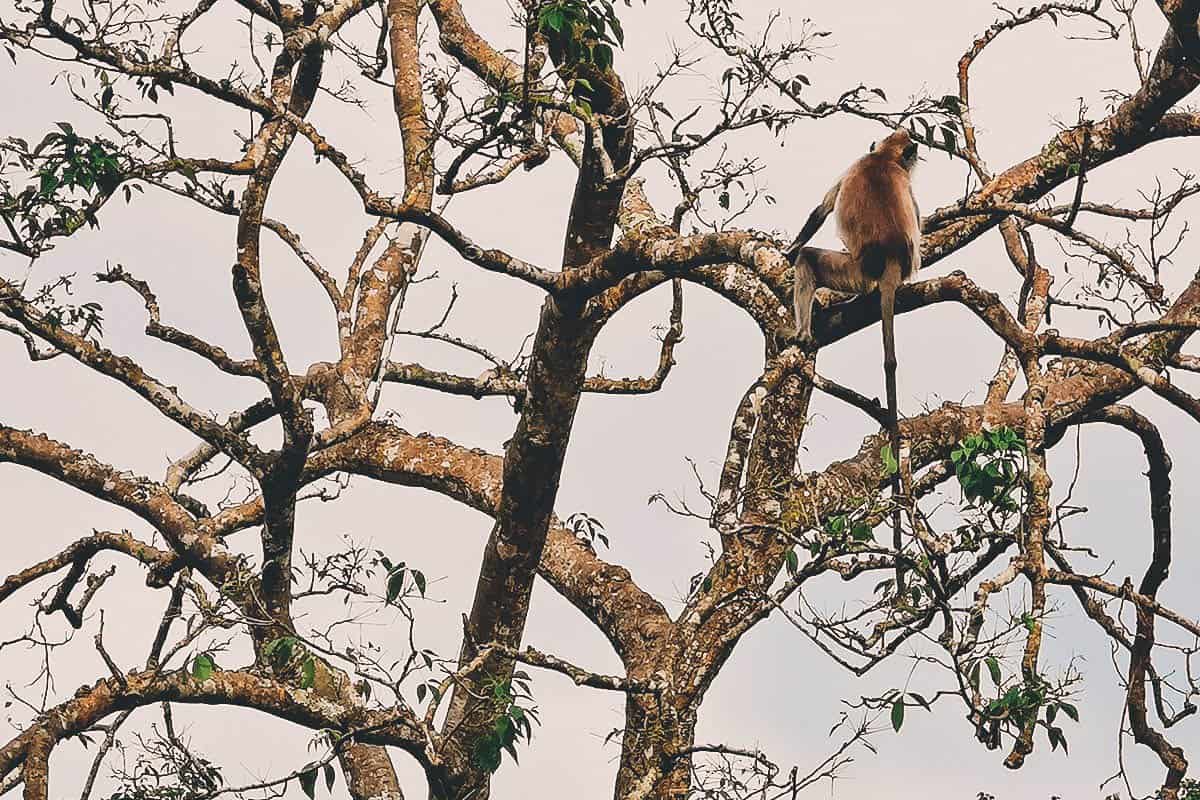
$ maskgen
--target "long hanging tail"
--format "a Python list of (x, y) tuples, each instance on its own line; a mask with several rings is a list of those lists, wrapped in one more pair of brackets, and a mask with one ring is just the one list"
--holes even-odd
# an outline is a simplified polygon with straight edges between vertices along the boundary
[(895, 294), (901, 281), (902, 267), (899, 261), (889, 259), (879, 281), (884, 359), (884, 370), (891, 451), (898, 468), (891, 474), (893, 543), (897, 556), (895, 568), (897, 599), (904, 593), (904, 572), (900, 557), (902, 544), (901, 513), (900, 505), (902, 497), (901, 468), (901, 440), (898, 422), (896, 372), (897, 362), (895, 352), (894, 329)]

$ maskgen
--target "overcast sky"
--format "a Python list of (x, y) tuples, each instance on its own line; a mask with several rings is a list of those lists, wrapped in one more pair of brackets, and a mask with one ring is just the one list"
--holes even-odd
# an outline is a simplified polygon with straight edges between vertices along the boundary
[[(741, 312), (703, 289), (688, 285), (678, 365), (660, 394), (641, 398), (586, 396), (580, 405), (557, 505), (560, 516), (583, 510), (603, 521), (612, 544), (603, 556), (628, 566), (639, 584), (676, 611), (715, 536), (645, 501), (654, 492), (698, 498), (688, 459), (714, 485), (733, 408), (762, 365), (758, 332)], [(94, 284), (89, 275), (115, 262), (153, 284), (165, 320), (244, 357), (250, 352), (229, 288), (234, 222), (151, 192), (105, 210), (100, 231), (82, 231), (35, 264), (31, 286), (77, 272), (77, 295), (104, 303), (106, 346), (133, 355), (199, 407), (225, 414), (259, 398), (255, 382), (219, 375), (204, 363), (143, 336), (144, 310), (126, 288)], [(1053, 674), (1073, 661), (1083, 672), (1080, 725), (1065, 725), (1072, 754), (1050, 753), (1044, 742), (1016, 774), (974, 740), (958, 706), (910, 714), (901, 735), (882, 733), (835, 784), (812, 789), (810, 797), (973, 800), (979, 790), (1001, 798), (1092, 797), (1116, 768), (1121, 692), (1104, 637), (1080, 616), (1070, 593), (1058, 591), (1043, 660)], [(913, 663), (902, 656), (859, 681), (846, 674), (786, 625), (774, 620), (758, 626), (739, 646), (701, 708), (698, 740), (760, 747), (782, 765), (812, 766), (838, 743), (826, 735), (849, 699), (904, 685)], [(974, 66), (973, 98), (984, 157), (998, 170), (1039, 150), (1061, 122), (1073, 122), (1080, 97), (1102, 117), (1105, 88), (1134, 89), (1136, 76), (1126, 42), (1065, 41), (1094, 27), (1040, 23), (1003, 36)], [(428, 573), (433, 601), (421, 606), (420, 641), (446, 654), (455, 652), (490, 520), (433, 494), (356, 479), (339, 502), (301, 506), (297, 542), (304, 551), (332, 549), (345, 536), (372, 544)], [(797, 30), (805, 16), (832, 35), (828, 51), (807, 70), (817, 92), (829, 94), (860, 81), (883, 88), (894, 102), (923, 91), (938, 96), (954, 91), (956, 60), (998, 12), (983, 0), (930, 0), (918, 3), (813, 2), (785, 6)], [(167, 462), (189, 450), (194, 440), (129, 392), (63, 358), (30, 365), (19, 339), (0, 336), (0, 423), (38, 429), (119, 467), (160, 479)], [(496, 798), (609, 798), (619, 749), (602, 741), (622, 720), (622, 698), (539, 673), (534, 687), (543, 722), (517, 768), (506, 760), (495, 781)], [(1091, 427), (1082, 433), (1083, 464), (1072, 501), (1091, 510), (1068, 525), (1070, 536), (1103, 554), (1093, 568), (1140, 576), (1150, 550), (1143, 457), (1132, 436)], [(830, 120), (795, 126), (779, 139), (757, 132), (730, 141), (737, 152), (757, 153), (769, 167), (758, 180), (779, 202), (754, 209), (738, 225), (792, 233), (840, 172), (881, 131), (862, 121)], [(902, 317), (897, 325), (901, 414), (946, 401), (980, 401), (1000, 352), (999, 344), (964, 309), (942, 305)], [(477, 241), (547, 266), (558, 262), (573, 176), (561, 153), (539, 170), (454, 200), (446, 215)], [(539, 292), (469, 267), (434, 240), (421, 269), (441, 276), (410, 291), (404, 327), (421, 328), (437, 320), (454, 281), (461, 296), (449, 324), (454, 332), (510, 355), (535, 326)], [(145, 523), (28, 471), (0, 464), (0, 527), (6, 535), (0, 574), (48, 556), (92, 530), (124, 527), (149, 538)], [(369, 224), (347, 186), (298, 144), (272, 194), (267, 212), (298, 230), (311, 251), (341, 271)], [(306, 761), (308, 733), (244, 710), (181, 708), (177, 713), (199, 751), (225, 767), (230, 782), (292, 770)], [(265, 238), (263, 279), (293, 372), (337, 354), (332, 313), (311, 276), (276, 242)], [(1161, 596), (1191, 616), (1200, 613), (1189, 566), (1200, 560), (1197, 434), (1182, 414), (1140, 394), (1133, 403), (1161, 425), (1174, 459), (1176, 545), (1173, 574)], [(474, 401), (389, 385), (380, 404), (405, 428), (500, 452), (517, 419), (503, 400)], [(385, 91), (369, 89), (370, 111), (361, 112), (320, 96), (312, 119), (384, 189), (401, 181), (398, 133)], [(52, 78), (59, 67), (26, 57), (0, 68), (1, 134), (38, 138), (58, 119), (95, 131)], [(141, 569), (117, 560), (118, 572), (92, 607), (106, 609), (106, 641), (118, 664), (142, 662), (167, 595), (144, 588)], [(525, 641), (599, 672), (619, 672), (619, 662), (602, 636), (544, 584), (537, 585)], [(664, 323), (671, 296), (664, 286), (617, 315), (594, 348), (592, 368), (611, 375), (647, 374), (658, 360), (652, 327)], [(672, 42), (688, 42), (676, 0), (618, 7), (629, 36), (616, 64), (632, 88), (648, 83)], [(1088, 199), (1135, 205), (1157, 176), (1174, 186), (1173, 168), (1197, 165), (1195, 142), (1160, 143), (1089, 176)], [(248, 120), (180, 91), (163, 102), (178, 119), (183, 151), (194, 155), (234, 156)], [(873, 427), (861, 414), (817, 395), (802, 460), (810, 470), (852, 454)], [(822, 372), (869, 395), (882, 395), (877, 331), (873, 328), (821, 352)], [(994, 232), (929, 269), (934, 275), (960, 268), (1013, 304), (1019, 284)], [(961, 164), (933, 154), (917, 173), (917, 198), (927, 211), (954, 199), (966, 180)], [(105, 672), (90, 642), (97, 618), (54, 663), (60, 697)], [(722, 64), (710, 56), (668, 90), (675, 109), (710, 103)], [(400, 339), (393, 357), (472, 375), (485, 367), (456, 353)], [(54, 751), (55, 794), (72, 792), (91, 756), (75, 742)], [(514, 44), (505, 4), (464, 1), (465, 10), (480, 30)], [(0, 642), (24, 631), (38, 586), (7, 601), (0, 613)], [(31, 677), (37, 654), (8, 647), (0, 652), (0, 677), (18, 687)], [(1158, 786), (1162, 768), (1128, 742), (1125, 757), (1143, 794)], [(190, 36), (238, 36), (232, 2), (224, 4)], [(1075, 465), (1073, 434), (1050, 457), (1059, 501)], [(355, 634), (403, 650), (386, 614), (365, 622)], [(1177, 291), (1194, 272), (1200, 247), (1184, 247), (1166, 286)], [(1165, 27), (1153, 3), (1138, 14), (1142, 42), (1157, 44)], [(1200, 729), (1194, 721), (1171, 730), (1173, 740), (1200, 758)], [(1063, 258), (1051, 238), (1039, 234), (1040, 254), (1064, 286)], [(423, 783), (412, 762), (394, 755), (410, 798), (424, 796)], [(833, 607), (846, 593), (829, 581), (806, 593), (817, 606)], [(234, 45), (220, 44), (192, 58), (218, 74)], [(674, 203), (669, 184), (651, 172), (650, 197), (666, 209)], [(910, 683), (917, 692), (941, 685), (942, 676), (917, 670)], [(0, 275), (21, 279), (27, 264), (3, 254)], [(774, 2), (743, 2), (751, 30)], [(1090, 319), (1062, 316), (1057, 327), (1089, 334)], [(1087, 220), (1089, 232), (1121, 239), (1122, 229)], [(338, 610), (311, 606), (314, 625)], [(15, 705), (4, 712), (23, 725), (29, 715)], [(831, 225), (813, 244), (836, 244)], [(47, 631), (59, 636), (67, 629), (57, 617)], [(346, 64), (326, 72), (331, 86)], [(238, 545), (254, 551), (252, 532)]]

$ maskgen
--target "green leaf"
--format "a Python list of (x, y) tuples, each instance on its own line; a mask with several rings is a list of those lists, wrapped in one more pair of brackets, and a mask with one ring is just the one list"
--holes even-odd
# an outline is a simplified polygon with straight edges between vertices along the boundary
[(316, 663), (315, 659), (310, 656), (302, 665), (302, 672), (300, 684), (301, 688), (310, 689), (315, 685)]
[(315, 788), (318, 775), (318, 771), (315, 767), (298, 775), (300, 785), (304, 793), (312, 800), (315, 798)]
[(106, 109), (110, 107), (113, 97), (113, 90), (111, 86), (106, 86), (102, 92), (100, 99), (100, 104), (102, 108)]
[(902, 697), (894, 701), (891, 710), (891, 723), (894, 731), (898, 732), (903, 724), (905, 711), (905, 708)]
[(560, 32), (565, 20), (565, 16), (561, 9), (554, 8), (544, 9), (540, 17), (539, 24), (543, 31), (547, 28), (556, 32)]
[(885, 473), (887, 475), (892, 475), (897, 473), (899, 469), (899, 464), (890, 444), (885, 444), (880, 451), (880, 455), (883, 462)]
[(201, 653), (194, 658), (192, 666), (192, 674), (195, 679), (200, 682), (206, 681), (212, 674), (215, 667), (215, 662), (209, 654), (205, 653)]
[(1001, 684), (1001, 670), (996, 658), (989, 656), (985, 660), (991, 678), (994, 685), (999, 688)]
[(335, 777), (336, 773), (332, 763), (325, 764), (323, 769), (327, 791), (331, 792), (335, 783)]
[(412, 572), (412, 576), (415, 584), (422, 597), (424, 597), (426, 593), (426, 587), (427, 585), (426, 578), (422, 572), (414, 569)]
[(624, 31), (619, 21), (615, 15), (609, 15), (609, 23), (618, 44), (623, 46), (624, 40)]
[(785, 562), (788, 572), (793, 575), (798, 571), (798, 557), (794, 549), (790, 549), (785, 552)]
[(495, 735), (502, 741), (510, 741), (513, 730), (512, 721), (508, 716), (501, 716), (496, 719), (494, 726)]
[(593, 56), (597, 67), (602, 70), (607, 70), (613, 65), (613, 52), (610, 46), (603, 44), (599, 44), (594, 48)]
[(402, 591), (405, 577), (407, 571), (403, 566), (399, 566), (389, 574), (386, 586), (386, 602), (391, 605), (400, 595)]
[(854, 540), (862, 542), (868, 541), (873, 539), (873, 530), (871, 526), (864, 522), (859, 522), (855, 523), (851, 531), (851, 535)]
[(952, 130), (942, 125), (941, 129), (943, 141), (950, 154), (956, 153), (957, 148), (957, 143), (956, 138)]
[(1059, 705), (1063, 711), (1065, 713), (1075, 722), (1079, 722), (1079, 712), (1075, 706), (1066, 702), (1060, 702)]
[(926, 120), (924, 118), (918, 117), (917, 122), (921, 125), (924, 132), (924, 141), (930, 143), (933, 141), (933, 129), (931, 124)]
[(286, 636), (271, 641), (266, 644), (263, 649), (263, 654), (271, 663), (275, 667), (280, 668), (286, 665), (292, 658), (294, 645), (297, 641), (294, 637)]

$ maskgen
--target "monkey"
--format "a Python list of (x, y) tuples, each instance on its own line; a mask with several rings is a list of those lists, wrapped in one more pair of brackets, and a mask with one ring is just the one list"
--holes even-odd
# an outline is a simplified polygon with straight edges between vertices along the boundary
[[(796, 273), (793, 301), (797, 334), (805, 344), (811, 340), (811, 310), (813, 295), (818, 287), (861, 294), (880, 289), (885, 349), (885, 362), (895, 360), (892, 333), (895, 288), (920, 268), (920, 234), (919, 211), (911, 185), (911, 173), (917, 162), (917, 146), (903, 127), (871, 147), (871, 151), (855, 162), (825, 195), (785, 254), (793, 263)], [(840, 237), (849, 252), (849, 259), (839, 259), (828, 253), (806, 259), (803, 248), (830, 215), (834, 212)]]
[[(820, 285), (833, 290), (861, 293), (879, 290), (890, 441), (894, 459), (901, 457), (897, 407), (894, 326), (895, 295), (898, 286), (920, 269), (921, 252), (920, 215), (911, 184), (911, 173), (918, 160), (916, 143), (904, 128), (899, 128), (854, 162), (811, 213), (800, 233), (785, 252), (795, 269), (793, 300), (797, 338), (807, 348), (812, 348), (811, 317), (814, 292)], [(832, 211), (835, 216), (838, 232), (848, 252), (848, 259), (827, 251), (809, 258), (802, 249)], [(896, 549), (901, 548), (899, 506), (895, 507), (892, 519)], [(899, 469), (892, 476), (893, 496), (901, 496)], [(903, 591), (901, 566), (897, 563), (897, 594)]]

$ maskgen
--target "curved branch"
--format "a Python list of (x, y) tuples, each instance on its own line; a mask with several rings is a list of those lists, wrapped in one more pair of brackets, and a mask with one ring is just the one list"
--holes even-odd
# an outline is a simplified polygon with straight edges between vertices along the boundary
[(21, 588), (38, 579), (73, 564), (85, 564), (99, 552), (107, 550), (123, 553), (142, 563), (158, 576), (154, 579), (155, 583), (165, 583), (165, 579), (174, 571), (176, 558), (174, 554), (154, 547), (139, 540), (126, 531), (118, 532), (96, 531), (90, 536), (81, 538), (56, 555), (12, 574), (0, 584), (0, 603)]
[[(444, 494), (488, 515), (496, 515), (501, 493), (503, 461), (500, 457), (458, 446), (447, 440), (427, 435), (414, 436), (396, 427), (376, 422), (346, 441), (312, 454), (305, 476), (307, 481), (342, 470), (397, 484), (422, 487)], [(665, 629), (671, 622), (663, 606), (636, 586), (626, 568), (605, 562), (557, 520), (552, 520), (538, 568), (539, 574), (601, 629), (619, 653), (626, 654), (645, 643), (651, 631)]]
[(146, 335), (177, 346), (204, 358), (221, 370), (229, 374), (244, 377), (262, 377), (261, 367), (253, 360), (234, 361), (221, 347), (210, 344), (192, 335), (161, 323), (158, 302), (148, 283), (132, 276), (121, 265), (114, 265), (105, 272), (95, 274), (96, 279), (105, 283), (121, 283), (130, 287), (142, 298), (149, 317), (145, 330)]
[[(238, 560), (220, 545), (206, 527), (196, 521), (165, 487), (148, 479), (121, 472), (87, 454), (44, 436), (0, 425), (0, 463), (9, 462), (26, 466), (102, 500), (127, 509), (153, 525), (166, 539), (185, 564), (195, 567), (217, 585), (238, 573)], [(151, 573), (148, 579), (155, 586), (163, 586), (170, 577)]]
[(208, 442), (231, 454), (251, 470), (261, 469), (265, 455), (246, 438), (218, 423), (183, 400), (176, 391), (148, 374), (133, 359), (117, 355), (49, 320), (27, 301), (15, 293), (15, 287), (0, 283), (0, 312), (17, 321), (27, 329), (90, 368), (123, 384), (148, 401), (164, 415)]
[(1136, 632), (1130, 651), (1126, 696), (1128, 716), (1135, 740), (1154, 751), (1167, 771), (1162, 788), (1163, 797), (1175, 797), (1188, 768), (1188, 762), (1182, 749), (1173, 745), (1148, 722), (1146, 704), (1146, 679), (1151, 670), (1152, 649), (1155, 643), (1155, 617), (1160, 616), (1176, 623), (1196, 636), (1200, 636), (1200, 625), (1160, 605), (1156, 599), (1157, 592), (1167, 577), (1171, 561), (1171, 461), (1158, 430), (1150, 421), (1129, 407), (1115, 406), (1096, 411), (1086, 420), (1110, 423), (1124, 428), (1140, 438), (1147, 459), (1153, 541), (1151, 559), (1136, 593), (1129, 587), (1098, 586), (1102, 581), (1087, 580), (1082, 585), (1108, 593), (1117, 588), (1117, 596), (1128, 598), (1136, 603)]
[[(1166, 130), (1156, 130), (1169, 109), (1200, 85), (1200, 74), (1185, 66), (1186, 58), (1174, 34), (1168, 33), (1162, 42), (1146, 80), (1135, 94), (1120, 104), (1112, 114), (1098, 123), (1061, 131), (1036, 155), (1005, 170), (955, 208), (965, 212), (986, 208), (998, 202), (1029, 203), (1071, 178), (1083, 158), (1089, 171), (1162, 136)], [(980, 216), (958, 221), (927, 233), (922, 242), (922, 264), (930, 264), (965, 245), (999, 222), (999, 217), (980, 210)], [(945, 210), (940, 210), (930, 217), (937, 219)], [(1082, 144), (1085, 136), (1088, 140), (1086, 149)]]
[(399, 747), (426, 765), (425, 736), (412, 713), (400, 708), (376, 711), (340, 705), (330, 699), (253, 672), (216, 670), (202, 683), (183, 670), (166, 674), (151, 670), (125, 675), (124, 687), (115, 678), (103, 679), (90, 687), (82, 687), (73, 698), (51, 709), (29, 728), (0, 748), (0, 778), (23, 765), (28, 797), (31, 778), (35, 787), (46, 787), (45, 761), (54, 743), (90, 728), (112, 713), (165, 701), (214, 705), (229, 705), (256, 710), (316, 730), (331, 729), (354, 735), (358, 741)]
[(1192, 69), (1200, 75), (1200, 5), (1199, 0), (1157, 0), (1157, 4), (1170, 25), (1172, 31), (1191, 60)]

